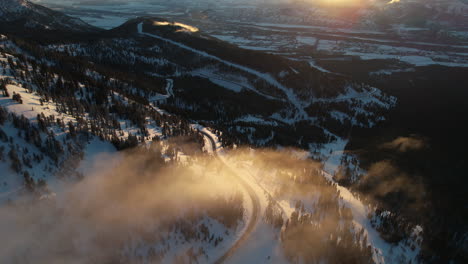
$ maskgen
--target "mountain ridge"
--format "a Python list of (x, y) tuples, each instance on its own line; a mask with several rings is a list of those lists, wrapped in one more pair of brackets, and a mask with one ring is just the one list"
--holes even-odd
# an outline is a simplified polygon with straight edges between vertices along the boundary
[(54, 31), (84, 33), (94, 33), (102, 31), (102, 30), (86, 23), (80, 19), (68, 16), (62, 13), (34, 3), (24, 0), (3, 0), (0, 4), (0, 23), (1, 21), (0, 30), (9, 33), (34, 33), (38, 31)]

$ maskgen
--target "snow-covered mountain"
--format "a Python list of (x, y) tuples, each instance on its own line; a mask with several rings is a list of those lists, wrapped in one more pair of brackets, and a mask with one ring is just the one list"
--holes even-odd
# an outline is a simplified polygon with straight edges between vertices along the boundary
[(27, 9), (30, 8), (30, 4), (27, 1), (23, 0), (5, 0), (1, 2), (0, 3), (0, 14), (17, 13), (22, 12)]
[(79, 32), (94, 32), (98, 30), (79, 19), (70, 17), (63, 14), (25, 0), (2, 0), (0, 3), (0, 28), (11, 31), (28, 29), (26, 30), (54, 30), (63, 31), (65, 30)]

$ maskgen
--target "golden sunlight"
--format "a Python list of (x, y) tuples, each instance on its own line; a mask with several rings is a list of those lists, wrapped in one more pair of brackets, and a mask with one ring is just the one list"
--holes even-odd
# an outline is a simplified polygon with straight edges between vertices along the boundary
[(183, 28), (180, 30), (177, 31), (180, 32), (178, 31), (192, 32), (197, 32), (200, 30), (197, 28), (192, 26), (177, 22), (173, 22), (175, 23), (165, 21), (163, 22), (159, 21), (155, 21), (153, 24), (153, 25), (158, 26), (169, 26), (167, 25), (177, 26)]
[(313, 3), (317, 3), (324, 6), (343, 7), (356, 6), (360, 6), (364, 4), (365, 2), (365, 0), (307, 0)]

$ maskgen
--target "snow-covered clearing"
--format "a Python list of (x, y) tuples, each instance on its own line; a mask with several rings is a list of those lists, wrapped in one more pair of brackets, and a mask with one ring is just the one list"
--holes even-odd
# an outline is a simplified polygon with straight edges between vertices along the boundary
[(298, 36), (297, 35), (296, 40), (301, 44), (312, 46), (318, 43), (317, 40), (318, 39), (314, 37), (304, 36)]
[[(379, 44), (357, 42), (337, 40), (328, 40), (320, 39), (318, 41), (317, 50), (332, 53), (337, 53), (349, 56), (356, 56), (363, 60), (374, 60), (378, 59), (387, 60), (397, 60), (416, 66), (440, 65), (450, 67), (468, 67), (468, 58), (465, 54), (460, 52), (444, 51), (430, 50), (406, 47), (404, 46), (395, 46)], [(459, 48), (467, 49), (468, 47), (463, 46)]]
[(61, 119), (66, 123), (70, 121), (74, 122), (75, 118), (58, 112), (55, 104), (45, 103), (41, 104), (41, 98), (35, 92), (31, 93), (25, 88), (18, 85), (7, 85), (7, 89), (12, 96), (15, 93), (20, 95), (24, 103), (20, 104), (9, 97), (0, 97), (0, 106), (4, 107), (10, 112), (12, 112), (18, 115), (23, 115), (31, 121), (37, 120), (37, 115), (43, 113), (47, 116), (53, 115), (54, 116)]
[(199, 69), (192, 71), (192, 75), (201, 77), (209, 79), (212, 82), (220, 86), (235, 92), (239, 92), (243, 89), (250, 89), (255, 90), (250, 85), (247, 80), (241, 78), (241, 76), (237, 77), (232, 75), (228, 76), (217, 74), (215, 69), (203, 68), (205, 69)]
[(235, 120), (234, 122), (242, 122), (260, 124), (273, 126), (277, 126), (279, 122), (266, 120), (260, 117), (251, 115), (247, 115), (245, 116), (244, 116)]
[[(76, 169), (85, 175), (89, 175), (93, 169), (94, 170), (99, 169), (99, 166), (102, 166), (101, 170), (102, 169), (114, 167), (118, 164), (118, 159), (114, 157), (117, 155), (117, 151), (113, 145), (109, 142), (103, 141), (97, 138), (93, 138), (86, 146), (84, 150), (84, 157), (81, 161), (79, 167)], [(112, 155), (113, 159), (108, 158)], [(105, 164), (102, 160), (106, 160)], [(107, 161), (111, 161), (110, 163)]]
[(254, 86), (249, 82), (247, 78), (239, 75), (222, 73), (218, 72), (216, 69), (210, 68), (204, 68), (200, 69), (192, 70), (191, 74), (195, 76), (199, 76), (204, 78), (208, 78), (212, 82), (222, 87), (230, 90), (236, 92), (240, 92), (244, 89), (252, 91), (261, 96), (271, 100), (278, 100), (283, 101), (283, 100), (263, 93), (254, 88)]
[(238, 45), (244, 45), (249, 43), (252, 42), (248, 39), (241, 37), (227, 35), (223, 35), (213, 34), (211, 36), (223, 41), (231, 43), (234, 43)]

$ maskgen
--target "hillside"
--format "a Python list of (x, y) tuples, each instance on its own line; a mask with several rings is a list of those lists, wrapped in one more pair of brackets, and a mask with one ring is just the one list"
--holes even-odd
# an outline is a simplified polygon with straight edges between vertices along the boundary
[(32, 39), (36, 41), (48, 41), (60, 39), (77, 38), (76, 34), (81, 37), (85, 36), (89, 37), (96, 33), (101, 32), (101, 30), (86, 23), (79, 19), (68, 16), (61, 13), (44, 7), (25, 0), (3, 0), (0, 4), (0, 32), (5, 33), (15, 34)]
[[(85, 233), (91, 238), (100, 234), (103, 243), (112, 244), (120, 251), (118, 259), (114, 251), (109, 247), (85, 238), (70, 243), (61, 243), (59, 248), (75, 252), (64, 259), (85, 261), (117, 259), (121, 262), (138, 260), (149, 261), (174, 261), (178, 259), (203, 261), (214, 260), (234, 243), (239, 232), (244, 232), (247, 221), (263, 227), (267, 236), (283, 236), (281, 243), (273, 244), (271, 250), (279, 247), (286, 251), (277, 258), (293, 260), (298, 257), (311, 259), (319, 256), (334, 259), (319, 252), (310, 255), (307, 249), (293, 248), (297, 230), (308, 230), (309, 224), (303, 219), (315, 219), (320, 214), (337, 217), (351, 227), (350, 210), (339, 205), (337, 188), (317, 172), (316, 164), (291, 158), (291, 162), (301, 162), (310, 168), (305, 172), (278, 166), (278, 170), (299, 175), (304, 179), (299, 183), (292, 178), (271, 174), (273, 182), (281, 179), (285, 185), (293, 184), (294, 188), (272, 196), (273, 190), (284, 185), (256, 184), (253, 179), (243, 177), (260, 201), (257, 207), (250, 207), (243, 190), (233, 182), (231, 169), (225, 168), (201, 151), (212, 152), (203, 136), (188, 121), (166, 112), (144, 98), (164, 98), (170, 94), (172, 83), (167, 81), (167, 95), (143, 95), (152, 92), (134, 88), (124, 79), (109, 78), (98, 71), (79, 67), (63, 70), (65, 57), (56, 56), (46, 62), (41, 61), (6, 37), (1, 37), (1, 116), (2, 153), (1, 166), (6, 173), (2, 178), (2, 200), (11, 206), (0, 219), (25, 225), (17, 219), (32, 217), (39, 220), (39, 225), (26, 225), (35, 232), (81, 232), (79, 226), (93, 224), (98, 228)], [(380, 259), (383, 252), (374, 255), (367, 245), (366, 230), (359, 227), (349, 229), (338, 226), (322, 235), (309, 233), (319, 239), (330, 238), (330, 249), (341, 254), (353, 254), (353, 261)], [(43, 244), (22, 257), (27, 261), (55, 259), (57, 255), (46, 253), (64, 238), (58, 234), (51, 243)], [(303, 208), (294, 189), (302, 190), (304, 181), (319, 191), (313, 194), (320, 198), (314, 210)], [(106, 215), (115, 215), (118, 210), (128, 210), (141, 214), (137, 221), (119, 217), (123, 222), (114, 223), (99, 214), (99, 210), (105, 210)], [(149, 191), (159, 193), (139, 207), (128, 207), (132, 200)], [(2, 261), (17, 261), (22, 247), (14, 247), (2, 252)], [(7, 230), (1, 230), (10, 240), (26, 234), (15, 224), (10, 224)], [(241, 151), (221, 159), (230, 167), (245, 159)], [(162, 182), (170, 189), (185, 190), (183, 195), (172, 197), (173, 193), (158, 187)], [(272, 162), (269, 154), (258, 153), (259, 160), (267, 166)], [(342, 247), (335, 238), (345, 235), (352, 248)], [(118, 227), (131, 233), (130, 238), (107, 230)], [(219, 192), (191, 193), (198, 188), (216, 188)], [(151, 219), (158, 222), (141, 231), (141, 223)], [(179, 203), (186, 204), (189, 198), (195, 207), (187, 206), (174, 211)], [(152, 209), (164, 213), (164, 218), (152, 216)], [(38, 241), (28, 238), (23, 243), (36, 246)], [(58, 221), (58, 226), (41, 225), (51, 220)], [(127, 197), (117, 196), (116, 190), (125, 190)], [(204, 131), (219, 144), (223, 145), (215, 135)], [(38, 206), (41, 210), (27, 210), (29, 205)], [(321, 199), (328, 201), (334, 205), (331, 210)], [(127, 178), (137, 170), (144, 174)], [(310, 194), (306, 191), (302, 199), (304, 204)], [(164, 202), (164, 197), (170, 197), (170, 207)], [(88, 190), (84, 198), (79, 198), (84, 189)], [(111, 182), (103, 176), (113, 174)], [(73, 227), (67, 217), (74, 217)], [(258, 188), (269, 188), (263, 194)], [(287, 205), (278, 206), (276, 199)], [(104, 160), (106, 165), (99, 164), (97, 160)], [(106, 209), (111, 204), (118, 209)], [(61, 203), (71, 205), (64, 208)]]
[[(429, 1), (422, 7), (419, 1), (371, 1), (365, 12), (352, 8), (359, 16), (351, 22), (339, 16), (346, 8), (340, 8), (338, 13), (323, 14), (316, 6), (299, 1), (286, 7), (282, 1), (255, 7), (254, 2), (239, 6), (228, 1), (191, 3), (170, 2), (171, 12), (140, 12), (137, 8), (162, 8), (149, 1), (119, 4), (118, 8), (106, 10), (114, 1), (84, 2), (78, 6), (100, 9), (95, 18), (104, 19), (115, 11), (133, 18), (110, 30), (97, 29), (81, 20), (24, 0), (7, 0), (0, 2), (0, 220), (0, 263), (224, 263), (464, 263), (466, 259), (466, 200), (464, 195), (466, 160), (463, 123), (468, 112), (463, 101), (466, 96), (466, 47), (463, 41), (441, 32), (460, 29), (465, 17), (460, 2)], [(445, 25), (433, 39), (428, 26), (434, 19)], [(421, 34), (402, 32), (423, 22)], [(411, 21), (416, 9), (423, 13), (424, 21)], [(402, 21), (391, 20), (400, 12)], [(311, 21), (322, 21), (320, 25), (307, 25)], [(71, 4), (69, 10), (80, 10)]]

